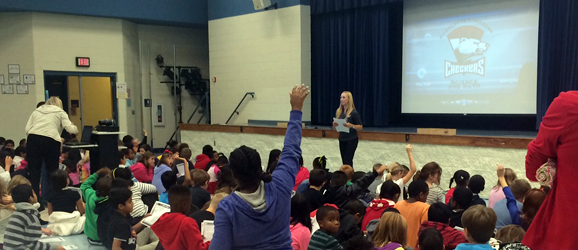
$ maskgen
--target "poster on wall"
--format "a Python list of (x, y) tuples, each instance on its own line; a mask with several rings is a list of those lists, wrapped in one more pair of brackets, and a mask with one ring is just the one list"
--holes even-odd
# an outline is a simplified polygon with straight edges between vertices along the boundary
[(8, 67), (8, 73), (11, 74), (20, 74), (20, 65), (18, 64), (9, 64)]
[(35, 75), (31, 74), (26, 74), (22, 76), (24, 77), (23, 82), (25, 84), (35, 84)]
[(18, 74), (10, 74), (9, 77), (9, 83), (12, 84), (20, 84), (20, 75)]
[(118, 82), (116, 88), (116, 94), (118, 99), (127, 99), (128, 97), (127, 84), (123, 82)]
[(5, 84), (4, 77), (4, 75), (0, 75), (0, 84)]
[(2, 84), (1, 89), (2, 94), (12, 94), (14, 93), (13, 89), (13, 85), (3, 85)]
[(17, 93), (18, 94), (29, 94), (29, 89), (28, 85), (16, 85)]

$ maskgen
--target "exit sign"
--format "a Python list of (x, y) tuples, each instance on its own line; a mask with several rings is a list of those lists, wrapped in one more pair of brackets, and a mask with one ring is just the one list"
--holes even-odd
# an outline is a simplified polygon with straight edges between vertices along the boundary
[(88, 57), (76, 57), (76, 66), (79, 67), (90, 67), (90, 58)]

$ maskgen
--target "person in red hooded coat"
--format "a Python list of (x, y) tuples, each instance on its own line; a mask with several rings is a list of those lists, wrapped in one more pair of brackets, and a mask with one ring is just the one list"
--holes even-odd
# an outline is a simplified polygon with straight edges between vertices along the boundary
[(571, 212), (578, 207), (578, 200), (575, 195), (578, 190), (576, 183), (578, 179), (578, 138), (578, 91), (561, 92), (551, 104), (542, 120), (537, 137), (529, 144), (526, 159), (526, 177), (532, 181), (537, 181), (536, 172), (540, 166), (547, 162), (549, 158), (557, 160), (557, 167), (551, 190), (528, 228), (522, 243), (532, 249), (546, 250), (555, 249), (575, 249), (578, 244), (578, 237), (573, 237), (569, 226), (578, 224), (578, 214)]
[(213, 150), (212, 146), (208, 145), (205, 145), (202, 150), (202, 154), (198, 155), (196, 158), (195, 165), (194, 163), (194, 168), (197, 169), (207, 170), (206, 168), (208, 163), (210, 162), (212, 157), (213, 157)]

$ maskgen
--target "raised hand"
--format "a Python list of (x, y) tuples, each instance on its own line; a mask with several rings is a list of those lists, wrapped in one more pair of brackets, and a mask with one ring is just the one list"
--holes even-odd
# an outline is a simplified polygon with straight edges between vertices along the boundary
[(143, 133), (146, 138), (148, 135), (147, 131), (144, 129), (143, 128)]
[(307, 96), (310, 92), (309, 88), (303, 84), (301, 86), (297, 85), (289, 92), (290, 96), (290, 101), (292, 108), (292, 110), (295, 110), (302, 111), (304, 102)]
[(413, 148), (411, 144), (409, 144), (406, 146), (406, 150), (408, 154), (411, 154), (413, 150)]
[(5, 161), (5, 170), (9, 172), (11, 167), (13, 164), (13, 160), (10, 156), (6, 156)]
[(497, 172), (498, 178), (506, 176), (505, 175), (505, 169), (503, 165), (499, 164), (497, 166)]

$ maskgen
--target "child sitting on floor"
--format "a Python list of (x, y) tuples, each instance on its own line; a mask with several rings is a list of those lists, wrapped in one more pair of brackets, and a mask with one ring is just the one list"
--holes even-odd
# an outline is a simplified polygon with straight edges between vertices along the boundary
[(464, 234), (469, 243), (462, 243), (457, 246), (456, 250), (494, 250), (488, 243), (491, 237), (494, 233), (495, 226), (497, 218), (496, 215), (492, 209), (481, 205), (477, 205), (469, 208), (463, 213), (462, 219), (462, 223), (464, 227)]
[(62, 170), (56, 170), (51, 175), (52, 192), (46, 198), (48, 204), (47, 208), (49, 216), (49, 223), (48, 227), (56, 235), (65, 236), (73, 234), (80, 234), (83, 230), (85, 221), (85, 217), (81, 216), (85, 214), (85, 207), (79, 191), (67, 189), (70, 183), (67, 172)]
[(443, 247), (447, 250), (451, 250), (456, 248), (459, 244), (468, 242), (462, 232), (456, 229), (449, 226), (450, 217), (452, 214), (452, 212), (448, 206), (442, 203), (435, 203), (430, 206), (428, 213), (428, 221), (423, 222), (420, 227), (419, 236), (424, 231), (428, 229), (433, 228), (440, 232), (442, 236), (442, 243)]
[[(439, 231), (433, 228), (429, 228), (420, 233), (418, 241), (418, 249), (423, 250), (447, 250), (447, 248), (444, 248), (444, 239)], [(442, 204), (440, 203), (433, 203), (436, 204)]]
[(4, 237), (4, 249), (8, 250), (13, 249), (52, 249), (65, 250), (61, 245), (57, 247), (38, 241), (41, 237), (43, 233), (49, 235), (53, 234), (50, 230), (41, 228), (38, 211), (31, 205), (37, 203), (37, 198), (33, 191), (31, 186), (25, 184), (14, 187), (12, 191), (12, 198), (15, 203), (16, 211), (13, 213), (8, 222)]
[(416, 246), (418, 239), (418, 233), (420, 225), (424, 222), (428, 220), (428, 211), (430, 206), (426, 202), (430, 188), (426, 182), (422, 180), (414, 180), (409, 186), (408, 190), (409, 196), (409, 200), (403, 200), (395, 204), (394, 208), (398, 209), (400, 213), (407, 221), (407, 245), (412, 246)]
[(367, 208), (365, 216), (363, 219), (361, 230), (366, 232), (368, 223), (372, 220), (379, 219), (385, 210), (386, 209), (395, 206), (395, 203), (398, 199), (401, 194), (401, 190), (399, 186), (391, 180), (389, 180), (380, 185), (380, 191), (377, 199), (374, 199)]
[(468, 187), (472, 192), (473, 193), (473, 197), (470, 206), (479, 205), (481, 205), (486, 206), (486, 202), (481, 198), (479, 197), (479, 193), (484, 190), (485, 186), (485, 179), (480, 175), (475, 175), (473, 176), (472, 176), (469, 182)]
[[(159, 202), (162, 202), (166, 204), (169, 204), (168, 193), (168, 191), (172, 186), (177, 185), (177, 173), (173, 171), (167, 171), (162, 174), (161, 179), (163, 186), (167, 192), (164, 192), (160, 194), (159, 198)], [(192, 181), (190, 171), (188, 171), (189, 166), (187, 160), (183, 158), (180, 158), (178, 154), (174, 154), (177, 158), (175, 159), (183, 162), (185, 171), (184, 180), (182, 185), (187, 187), (191, 186)]]
[(404, 217), (398, 213), (392, 212), (385, 212), (381, 218), (379, 223), (372, 237), (372, 240), (375, 246), (375, 250), (401, 250), (405, 249), (408, 245), (406, 244), (408, 231), (407, 228), (407, 223)]
[[(450, 180), (450, 186), (449, 184), (450, 189), (448, 191), (445, 195), (445, 204), (449, 204), (451, 199), (456, 188), (457, 187), (467, 187), (470, 179), (470, 176), (468, 172), (463, 170), (459, 170), (454, 173), (454, 175)], [(451, 187), (454, 181), (455, 181), (456, 185), (456, 187)]]
[[(106, 168), (101, 168), (100, 170), (90, 176), (80, 187), (82, 194), (86, 202), (85, 215), (84, 233), (87, 237), (90, 244), (101, 244), (101, 240), (98, 235), (97, 228), (97, 223), (98, 215), (94, 211), (96, 205), (106, 199), (111, 188), (112, 180), (108, 175), (111, 173), (110, 169)], [(95, 185), (95, 189), (93, 189), (93, 185)]]
[(500, 249), (507, 250), (529, 250), (531, 249), (521, 243), (523, 238), (525, 234), (525, 230), (521, 226), (515, 225), (509, 225), (500, 229), (496, 234), (496, 238), (500, 243)]
[(335, 208), (331, 206), (321, 206), (317, 211), (316, 215), (316, 219), (319, 225), (320, 229), (313, 234), (309, 243), (308, 250), (316, 250), (339, 249), (343, 249), (339, 242), (331, 235), (337, 233), (339, 229), (340, 225), (340, 218), (339, 211)]
[(161, 193), (166, 192), (166, 191), (162, 184), (161, 177), (163, 173), (168, 171), (172, 171), (173, 162), (173, 155), (171, 151), (165, 150), (165, 151), (161, 156), (161, 158), (157, 165), (154, 169), (154, 174), (153, 178), (152, 183), (155, 186), (159, 193)]
[(451, 200), (452, 214), (450, 218), (450, 227), (463, 227), (461, 222), (462, 216), (465, 210), (469, 208), (472, 200), (473, 196), (472, 192), (467, 188), (463, 187), (457, 187), (455, 191)]
[(156, 188), (152, 185), (147, 183), (136, 182), (132, 181), (132, 177), (131, 172), (129, 168), (117, 168), (112, 171), (112, 178), (121, 178), (125, 180), (128, 184), (132, 194), (132, 203), (134, 204), (134, 208), (132, 209), (130, 214), (134, 219), (135, 221), (139, 221), (147, 214), (149, 210), (149, 206), (142, 201), (142, 196), (149, 194), (156, 194), (157, 192)]
[(209, 248), (210, 242), (203, 243), (203, 239), (196, 221), (193, 219), (186, 216), (189, 212), (192, 200), (189, 188), (181, 185), (174, 185), (168, 190), (168, 195), (171, 211), (162, 215), (154, 224), (151, 228), (159, 238), (160, 242), (164, 249), (194, 249), (205, 250)]
[(218, 184), (218, 174), (221, 170), (222, 167), (228, 164), (228, 158), (224, 155), (221, 153), (216, 163), (217, 164), (212, 165), (207, 172), (210, 176), (207, 190), (208, 190), (210, 194), (214, 194), (217, 188)]
[(206, 190), (208, 186), (209, 176), (205, 170), (199, 169), (190, 170), (194, 186), (191, 189), (192, 201), (193, 205), (198, 206), (196, 207), (201, 208), (205, 206), (205, 204), (211, 200), (211, 194)]

